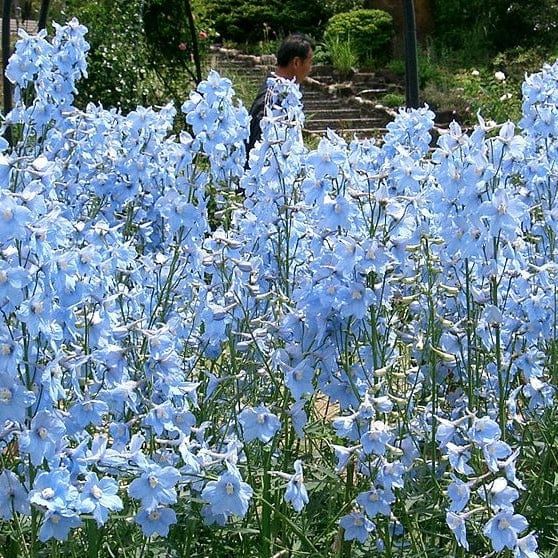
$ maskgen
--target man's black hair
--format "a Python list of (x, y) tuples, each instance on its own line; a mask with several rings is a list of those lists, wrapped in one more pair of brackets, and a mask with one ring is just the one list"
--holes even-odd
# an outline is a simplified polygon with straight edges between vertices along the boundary
[(276, 55), (278, 66), (283, 67), (288, 66), (291, 61), (295, 58), (298, 57), (304, 60), (309, 56), (310, 52), (314, 47), (314, 43), (310, 37), (301, 33), (296, 33), (288, 36), (284, 39), (279, 48)]

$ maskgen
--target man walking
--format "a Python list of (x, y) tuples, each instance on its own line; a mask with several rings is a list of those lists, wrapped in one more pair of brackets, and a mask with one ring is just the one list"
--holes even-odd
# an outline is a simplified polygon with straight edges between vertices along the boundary
[(246, 150), (247, 155), (261, 137), (261, 130), (260, 123), (265, 113), (265, 108), (269, 98), (270, 86), (269, 82), (270, 78), (279, 78), (291, 80), (295, 79), (298, 84), (302, 83), (311, 71), (313, 55), (313, 42), (308, 36), (301, 34), (293, 34), (286, 37), (281, 44), (276, 54), (277, 62), (276, 70), (267, 76), (260, 89), (249, 111), (251, 117), (250, 134)]

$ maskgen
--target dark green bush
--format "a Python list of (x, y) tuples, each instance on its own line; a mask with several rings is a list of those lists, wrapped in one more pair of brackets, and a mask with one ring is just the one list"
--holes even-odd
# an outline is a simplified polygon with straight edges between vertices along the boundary
[(89, 77), (80, 84), (78, 102), (82, 104), (99, 101), (106, 107), (114, 106), (126, 111), (135, 108), (137, 104), (146, 103), (153, 97), (153, 85), (148, 78), (148, 52), (143, 30), (141, 14), (142, 0), (96, 0), (85, 2), (78, 0), (67, 0), (66, 17), (76, 16), (88, 29), (87, 39), (91, 46), (88, 56), (88, 69)]
[[(77, 17), (88, 29), (87, 39), (91, 46), (88, 56), (88, 69), (89, 77), (80, 84), (77, 103), (83, 105), (90, 101), (100, 102), (106, 107), (117, 107), (126, 112), (133, 109), (139, 104), (162, 104), (171, 100), (182, 101), (193, 85), (192, 40), (186, 15), (186, 9), (184, 0), (89, 0), (68, 0), (63, 18)], [(202, 52), (212, 32), (211, 26), (202, 12), (195, 12), (201, 34), (198, 38)], [(191, 8), (200, 9), (201, 1), (193, 0)]]
[[(193, 53), (193, 39), (188, 22), (188, 18), (185, 0), (145, 0), (143, 10), (143, 20), (146, 40), (150, 58), (154, 64), (179, 65), (189, 62)], [(214, 32), (211, 23), (203, 13), (196, 13), (197, 40), (199, 48), (203, 51), (207, 50), (208, 41), (214, 37)], [(193, 10), (199, 3), (191, 2)]]
[(435, 36), (439, 44), (454, 51), (467, 51), (465, 58), (473, 64), (487, 61), (487, 55), (519, 46), (545, 45), (551, 48), (558, 43), (558, 27), (556, 23), (558, 16), (558, 3), (554, 0), (433, 0), (433, 12), (435, 23)]
[(252, 0), (208, 0), (207, 5), (209, 14), (215, 22), (215, 30), (225, 39), (240, 43), (253, 42), (264, 39), (271, 39), (283, 36), (291, 32), (302, 32), (310, 34), (315, 37), (321, 35), (321, 30), (332, 13), (326, 2), (322, 0), (269, 0), (265, 2)]
[(391, 40), (394, 34), (393, 20), (390, 14), (381, 10), (358, 9), (334, 15), (328, 22), (325, 33), (326, 41), (338, 40), (350, 42), (358, 56), (360, 65), (370, 65), (370, 61), (384, 62), (389, 54)]

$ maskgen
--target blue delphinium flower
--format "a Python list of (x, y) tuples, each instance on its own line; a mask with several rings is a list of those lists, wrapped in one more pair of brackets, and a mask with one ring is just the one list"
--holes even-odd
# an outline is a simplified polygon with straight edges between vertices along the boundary
[(303, 395), (312, 393), (314, 389), (313, 382), (314, 374), (314, 370), (310, 363), (305, 359), (292, 368), (287, 369), (284, 374), (285, 382), (295, 400), (302, 399)]
[(0, 194), (0, 206), (2, 209), (0, 212), (0, 243), (6, 243), (11, 240), (15, 239), (20, 240), (25, 240), (27, 236), (26, 226), (33, 220), (33, 214), (29, 209), (17, 201), (14, 195), (10, 192), (3, 190)]
[(0, 518), (7, 520), (11, 520), (14, 511), (25, 515), (31, 515), (30, 506), (27, 492), (15, 473), (5, 468), (0, 474)]
[(394, 437), (390, 430), (389, 426), (385, 423), (381, 421), (373, 421), (370, 425), (368, 431), (363, 434), (361, 438), (361, 442), (363, 449), (366, 454), (374, 454), (380, 456), (384, 455), (387, 444), (391, 443)]
[(443, 418), (437, 417), (439, 424), (436, 430), (436, 440), (441, 448), (445, 447), (447, 443), (452, 441), (455, 434), (457, 430), (457, 425), (453, 422)]
[(25, 389), (18, 378), (10, 378), (3, 374), (0, 377), (0, 424), (4, 424), (7, 420), (16, 422), (23, 423), (26, 415), (26, 408), (32, 405), (35, 400), (35, 396), (33, 392)]
[(29, 501), (43, 509), (54, 512), (55, 511), (74, 510), (78, 502), (78, 491), (76, 487), (71, 484), (69, 471), (65, 469), (56, 469), (49, 472), (42, 472), (38, 474), (34, 482), (33, 487), (29, 494)]
[(307, 163), (313, 167), (316, 178), (320, 180), (326, 177), (337, 177), (339, 169), (347, 159), (345, 151), (336, 146), (328, 139), (324, 137), (320, 141), (318, 147), (315, 151), (310, 152), (307, 158)]
[(46, 510), (39, 532), (39, 539), (43, 542), (53, 538), (60, 541), (66, 540), (69, 534), (72, 529), (81, 526), (82, 522), (80, 518), (75, 511), (67, 508), (58, 510)]
[(403, 474), (405, 473), (405, 468), (400, 461), (387, 462), (384, 457), (384, 462), (378, 474), (377, 480), (382, 484), (385, 489), (400, 488), (404, 486)]
[(162, 467), (156, 464), (146, 464), (140, 477), (133, 480), (128, 487), (128, 494), (132, 497), (141, 500), (142, 507), (146, 510), (152, 510), (161, 504), (174, 504), (177, 500), (177, 495), (175, 487), (181, 476), (179, 471), (172, 466)]
[(228, 518), (228, 514), (214, 514), (210, 505), (204, 505), (201, 510), (201, 514), (205, 525), (214, 525), (225, 526)]
[(491, 541), (493, 549), (498, 552), (505, 548), (514, 549), (517, 545), (518, 535), (528, 527), (527, 519), (519, 514), (513, 514), (513, 511), (503, 510), (490, 519), (484, 527), (483, 532)]
[(204, 488), (201, 495), (203, 500), (209, 504), (212, 514), (216, 515), (220, 514), (229, 515), (233, 514), (242, 517), (246, 514), (253, 491), (251, 487), (247, 483), (243, 482), (239, 472), (234, 466), (229, 465), (228, 470), (221, 475), (217, 481), (209, 481)]
[(366, 541), (370, 534), (375, 528), (375, 524), (371, 521), (361, 512), (354, 511), (342, 517), (339, 522), (340, 526), (344, 529), (344, 540), (350, 541), (355, 539), (362, 543)]
[(499, 425), (493, 420), (488, 417), (482, 417), (482, 418), (474, 420), (473, 424), (469, 430), (468, 434), (471, 440), (482, 446), (493, 442), (501, 438), (501, 433)]
[(24, 430), (20, 436), (20, 450), (29, 454), (34, 465), (40, 465), (45, 457), (48, 460), (54, 458), (57, 446), (66, 432), (66, 428), (64, 422), (53, 412), (45, 410), (40, 410), (32, 420), (29, 430)]
[(69, 433), (73, 433), (82, 430), (90, 424), (97, 425), (102, 424), (103, 418), (109, 411), (109, 407), (104, 401), (94, 400), (87, 400), (78, 402), (70, 408), (70, 419), (68, 423), (70, 427)]
[(242, 427), (244, 441), (248, 442), (257, 439), (265, 443), (269, 442), (275, 435), (281, 427), (281, 423), (277, 416), (270, 412), (268, 408), (262, 405), (253, 408), (247, 407), (240, 413), (238, 419)]
[(468, 504), (470, 496), (470, 487), (469, 483), (465, 482), (458, 478), (452, 475), (452, 482), (447, 489), (447, 494), (450, 500), (450, 504), (449, 511), (457, 513), (461, 512)]
[(372, 488), (371, 490), (361, 493), (357, 496), (356, 501), (364, 510), (369, 518), (373, 518), (379, 514), (389, 517), (391, 514), (391, 506), (395, 501), (395, 494), (389, 489)]
[[(91, 513), (100, 524), (121, 505), (116, 485), (135, 474), (129, 493), (143, 502), (137, 519), (147, 535), (167, 533), (175, 513), (164, 506), (176, 500), (176, 472), (165, 478), (164, 466), (180, 467), (181, 482), (205, 498), (202, 514), (208, 523), (225, 524), (232, 514), (246, 515), (252, 493), (233, 464), (244, 458), (230, 422), (215, 414), (197, 428), (185, 401), (195, 406), (196, 388), (186, 378), (202, 378), (203, 405), (227, 404), (233, 385), (261, 387), (264, 400), (275, 396), (245, 365), (234, 380), (218, 368), (231, 336), (241, 339), (239, 359), (265, 358), (279, 347), (288, 355), (278, 367), (295, 403), (289, 411), (298, 436), (313, 436), (312, 428), (303, 429), (317, 395), (323, 394), (344, 413), (333, 422), (343, 445), (333, 446), (341, 475), (349, 462), (368, 489), (357, 496), (359, 511), (347, 517), (346, 537), (366, 540), (368, 518), (390, 515), (395, 493), (423, 471), (420, 449), (434, 427), (441, 454), (440, 475), (445, 463), (453, 481), (447, 488), (447, 523), (460, 546), (468, 548), (465, 521), (477, 532), (484, 514), (498, 514), (501, 533), (493, 536), (518, 558), (535, 558), (536, 540), (531, 534), (517, 539), (515, 548), (506, 544), (518, 490), (524, 489), (515, 472), (522, 423), (552, 404), (556, 391), (547, 381), (546, 348), (551, 340), (556, 272), (552, 258), (558, 211), (547, 185), (554, 181), (558, 65), (526, 81), (523, 128), (518, 134), (511, 123), (489, 129), (483, 122), (471, 133), (452, 123), (430, 154), (433, 115), (428, 109), (400, 113), (380, 146), (370, 140), (347, 143), (330, 131), (310, 155), (302, 144), (300, 92), (296, 85), (277, 81), (263, 125), (263, 139), (252, 152), (244, 178), (246, 111), (233, 105), (231, 83), (212, 72), (183, 106), (196, 134), (170, 138), (174, 109), (139, 108), (128, 115), (91, 105), (83, 112), (72, 106), (75, 79), (85, 72), (83, 29), (75, 22), (57, 29), (54, 42), (23, 34), (7, 75), (15, 82), (15, 109), (5, 119), (22, 124), (22, 137), (33, 137), (32, 144), (11, 148), (0, 138), (0, 245), (0, 422), (18, 455), (18, 479), (33, 478), (26, 469), (29, 455), (38, 468), (29, 488), (32, 502), (45, 513), (41, 537), (64, 538), (79, 521), (77, 513)], [(245, 185), (244, 206), (233, 207), (229, 230), (210, 231), (207, 220), (207, 187), (217, 188), (217, 206), (238, 181)], [(262, 405), (245, 409), (236, 434), (266, 443), (279, 435), (280, 419)], [(424, 365), (424, 349), (436, 356), (439, 422), (422, 402), (432, 380)], [(0, 473), (0, 505), (23, 506), (25, 487)], [(432, 309), (442, 328), (438, 347), (452, 356), (449, 365), (425, 344), (424, 329)], [(296, 509), (305, 506), (301, 467), (296, 464), (284, 497)], [(205, 485), (203, 474), (228, 461), (229, 471)], [(497, 411), (506, 411), (507, 442), (502, 441)], [(205, 381), (201, 354), (216, 360)], [(408, 353), (414, 368), (402, 374), (398, 361)], [(500, 334), (501, 370), (495, 365), (496, 326)], [(487, 366), (468, 362), (480, 346)], [(261, 330), (254, 342), (246, 341), (248, 323)], [(475, 419), (467, 409), (486, 409), (487, 417)], [(404, 407), (410, 418), (403, 430), (398, 417)], [(495, 296), (490, 287), (494, 279), (505, 291)], [(401, 523), (391, 530), (399, 545)], [(91, 470), (114, 474), (99, 480)], [(143, 434), (150, 436), (148, 459)], [(501, 369), (507, 384), (502, 392)]]
[(514, 509), (513, 502), (519, 498), (518, 490), (508, 485), (506, 478), (498, 477), (485, 487), (479, 487), (478, 492), (481, 499), (486, 500), (492, 509), (496, 511), (505, 510), (512, 512)]
[(304, 428), (308, 421), (308, 417), (304, 407), (306, 403), (305, 399), (300, 399), (293, 404), (289, 410), (289, 414), (292, 420), (292, 424), (296, 434), (300, 438), (304, 438)]
[(512, 453), (511, 447), (505, 442), (501, 440), (496, 440), (493, 442), (483, 445), (482, 449), (484, 458), (487, 465), (491, 471), (496, 472), (499, 470), (499, 464), (509, 457)]
[(31, 281), (31, 275), (27, 270), (18, 265), (14, 266), (5, 261), (0, 261), (0, 306), (5, 311), (9, 312), (23, 301), (24, 293), (24, 287), (28, 285)]
[(123, 505), (122, 501), (118, 495), (119, 486), (116, 480), (110, 477), (105, 477), (99, 480), (95, 473), (90, 472), (85, 475), (85, 483), (81, 489), (80, 500), (80, 507), (83, 513), (91, 513), (99, 525), (103, 525), (107, 521), (110, 511), (119, 511), (123, 509)]
[(304, 485), (303, 470), (303, 465), (301, 460), (296, 460), (294, 464), (295, 473), (291, 477), (288, 482), (284, 495), (284, 500), (292, 505), (295, 511), (300, 512), (309, 501), (307, 491)]
[(538, 547), (538, 543), (534, 534), (531, 533), (521, 538), (518, 538), (517, 542), (517, 546), (514, 548), (513, 553), (514, 558), (539, 558), (539, 554), (536, 552)]
[(170, 526), (177, 522), (176, 514), (173, 509), (161, 506), (157, 506), (150, 510), (143, 508), (139, 510), (135, 517), (135, 521), (141, 526), (143, 534), (147, 537), (157, 534), (163, 537), (167, 536), (169, 532)]
[(448, 511), (446, 515), (446, 522), (448, 526), (454, 535), (458, 544), (467, 550), (469, 549), (469, 544), (467, 540), (465, 517), (457, 513), (450, 511)]
[(165, 402), (154, 407), (146, 416), (143, 420), (143, 424), (152, 428), (157, 435), (161, 435), (165, 429), (169, 430), (173, 428), (173, 420), (175, 412), (174, 406), (171, 401), (165, 401)]
[(506, 238), (511, 239), (515, 238), (518, 227), (520, 227), (527, 213), (528, 207), (518, 199), (510, 196), (506, 189), (500, 187), (493, 195), (491, 199), (485, 202), (480, 206), (479, 210), (482, 217), (486, 218), (487, 226), (491, 235), (496, 236), (501, 235)]
[(469, 465), (469, 461), (471, 458), (470, 448), (467, 446), (463, 446), (448, 442), (446, 447), (448, 452), (449, 462), (456, 472), (461, 474), (468, 475), (474, 474), (473, 468)]

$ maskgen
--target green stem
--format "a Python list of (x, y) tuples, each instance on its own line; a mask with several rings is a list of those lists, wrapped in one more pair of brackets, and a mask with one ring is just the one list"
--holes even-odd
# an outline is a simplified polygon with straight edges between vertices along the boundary
[[(344, 501), (344, 505), (345, 505), (352, 500), (352, 493), (354, 485), (354, 463), (351, 459), (347, 466), (347, 472), (345, 488)], [(345, 541), (344, 539), (340, 541), (339, 550), (339, 558), (349, 558), (351, 554), (351, 541)]]
[(271, 523), (272, 507), (269, 503), (271, 499), (271, 485), (269, 472), (271, 457), (271, 451), (268, 449), (264, 449), (263, 487), (262, 490), (262, 508), (261, 531), (262, 558), (270, 558), (272, 551)]

